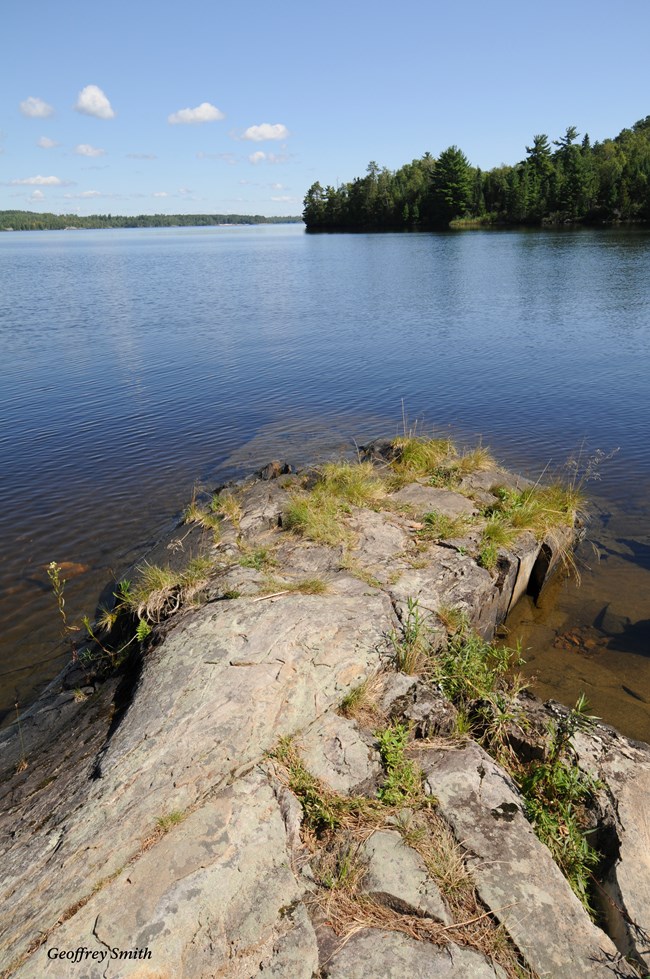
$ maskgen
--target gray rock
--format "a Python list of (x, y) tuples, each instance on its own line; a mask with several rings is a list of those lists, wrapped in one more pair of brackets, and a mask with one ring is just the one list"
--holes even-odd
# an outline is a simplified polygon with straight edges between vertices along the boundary
[(240, 532), (245, 538), (249, 539), (264, 531), (278, 527), (282, 512), (286, 507), (290, 495), (275, 481), (262, 481), (255, 483), (244, 491), (241, 502), (243, 513), (239, 525)]
[(451, 944), (443, 947), (415, 940), (400, 932), (368, 928), (353, 935), (324, 967), (323, 974), (326, 979), (495, 979), (499, 974), (491, 964), (478, 952)]
[(248, 771), (282, 736), (305, 727), (313, 718), (338, 705), (346, 692), (379, 667), (379, 654), (392, 623), (392, 608), (385, 594), (362, 597), (286, 595), (279, 599), (218, 602), (189, 616), (175, 628), (147, 662), (132, 705), (100, 753), (73, 772), (63, 796), (56, 782), (40, 791), (40, 823), (29, 809), (9, 806), (0, 817), (0, 844), (4, 871), (2, 903), (9, 911), (0, 924), (4, 960), (12, 961), (101, 882), (138, 854), (142, 843), (154, 830), (158, 818), (173, 810), (186, 811), (230, 779)]
[(605, 899), (602, 903), (602, 910), (606, 914), (610, 931), (619, 949), (638, 958), (650, 973), (650, 819), (648, 813), (648, 801), (650, 797), (650, 746), (631, 741), (604, 725), (595, 725), (593, 729), (575, 734), (574, 741), (580, 766), (596, 775), (604, 785), (608, 795), (613, 801), (614, 820), (612, 830), (615, 835), (615, 857), (603, 884)]
[(350, 521), (350, 525), (357, 538), (352, 550), (353, 555), (365, 566), (372, 570), (375, 565), (381, 565), (393, 560), (403, 552), (408, 543), (408, 537), (401, 528), (392, 523), (389, 514), (355, 508)]
[(429, 548), (427, 556), (430, 563), (424, 568), (411, 568), (405, 571), (396, 583), (388, 585), (386, 589), (400, 610), (402, 619), (405, 618), (409, 599), (418, 600), (421, 611), (430, 610), (434, 612), (444, 607), (453, 607), (467, 614), (470, 624), (484, 637), (491, 638), (496, 625), (500, 599), (500, 593), (490, 573), (476, 564), (469, 556), (460, 554), (449, 548), (434, 545)]
[(361, 890), (387, 906), (403, 913), (424, 915), (446, 924), (450, 924), (450, 918), (438, 887), (429, 875), (423, 860), (417, 852), (406, 845), (400, 833), (396, 831), (375, 831), (360, 848), (360, 857), (368, 866), (362, 881)]
[(450, 490), (423, 485), (419, 483), (411, 483), (391, 495), (390, 499), (397, 503), (410, 507), (417, 515), (423, 515), (428, 512), (437, 511), (450, 518), (464, 515), (475, 516), (479, 513), (473, 502), (461, 494)]
[(525, 959), (540, 975), (602, 979), (639, 975), (622, 958), (609, 938), (592, 923), (547, 850), (538, 840), (522, 811), (522, 800), (510, 778), (477, 744), (470, 742), (464, 747), (420, 753), (419, 760), (431, 793), (438, 799), (441, 813), (469, 854), (468, 865), (481, 899), (503, 925)]
[(300, 738), (300, 754), (305, 767), (334, 791), (344, 795), (356, 794), (364, 784), (371, 784), (382, 772), (380, 756), (361, 736), (356, 722), (329, 712)]
[(411, 724), (415, 738), (428, 738), (436, 736), (454, 736), (457, 732), (458, 711), (450, 701), (436, 687), (415, 679), (401, 695), (392, 697), (388, 713), (391, 720)]
[(147, 949), (152, 953), (146, 964), (153, 974), (189, 979), (208, 979), (219, 974), (244, 979), (266, 968), (279, 979), (310, 979), (318, 961), (315, 934), (300, 902), (301, 891), (288, 865), (284, 825), (273, 792), (262, 776), (256, 773), (225, 789), (219, 796), (188, 817), (89, 900), (85, 907), (50, 934), (47, 942), (15, 973), (16, 977), (52, 976), (58, 979), (143, 976), (143, 960), (116, 961), (111, 959), (84, 966), (48, 959), (47, 948), (74, 949), (81, 945), (97, 951)]

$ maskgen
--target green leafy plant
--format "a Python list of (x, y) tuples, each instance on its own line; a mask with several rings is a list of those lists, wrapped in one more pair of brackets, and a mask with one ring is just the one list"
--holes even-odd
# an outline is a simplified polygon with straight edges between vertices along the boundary
[(378, 797), (382, 803), (391, 806), (412, 805), (419, 804), (424, 798), (421, 773), (412, 761), (406, 758), (405, 752), (409, 739), (408, 726), (401, 724), (396, 724), (376, 733), (379, 751), (386, 772), (383, 784), (378, 793)]
[(582, 694), (573, 708), (556, 723), (549, 726), (549, 741), (544, 759), (515, 774), (526, 803), (529, 817), (539, 837), (548, 847), (572, 888), (587, 910), (593, 915), (590, 897), (590, 884), (593, 870), (599, 861), (599, 855), (588, 842), (585, 835), (586, 804), (599, 788), (598, 780), (578, 768), (571, 756), (571, 740), (576, 731), (588, 729), (596, 719), (588, 713), (588, 703)]

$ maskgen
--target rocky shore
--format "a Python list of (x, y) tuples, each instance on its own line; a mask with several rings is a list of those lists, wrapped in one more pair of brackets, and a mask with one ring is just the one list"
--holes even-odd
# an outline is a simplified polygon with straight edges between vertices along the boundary
[[(105, 639), (93, 660), (73, 664), (59, 683), (2, 737), (0, 843), (3, 915), (0, 924), (0, 968), (4, 977), (187, 979), (270, 977), (279, 979), (394, 979), (435, 977), (573, 979), (645, 976), (650, 969), (650, 748), (559, 704), (542, 704), (512, 678), (517, 659), (487, 644), (525, 591), (537, 595), (570, 552), (577, 514), (570, 503), (551, 520), (531, 484), (498, 468), (486, 453), (460, 455), (448, 444), (426, 454), (404, 441), (367, 446), (358, 466), (332, 464), (301, 474), (274, 462), (250, 479), (192, 504), (173, 537), (148, 556), (141, 578), (164, 566), (156, 584), (121, 587), (114, 612), (116, 634), (138, 624), (117, 673), (99, 683), (99, 663), (118, 656)], [(544, 823), (557, 816), (539, 788), (551, 773), (585, 844), (586, 885), (560, 871), (570, 821), (546, 838)]]

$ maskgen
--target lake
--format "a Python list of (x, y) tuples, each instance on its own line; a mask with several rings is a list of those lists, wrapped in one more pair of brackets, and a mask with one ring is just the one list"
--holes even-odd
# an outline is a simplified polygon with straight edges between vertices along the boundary
[(524, 601), (510, 621), (511, 639), (522, 638), (529, 675), (536, 675), (539, 693), (570, 702), (584, 688), (596, 713), (635, 736), (650, 739), (650, 233), (643, 230), (479, 231), (437, 234), (307, 235), (301, 225), (276, 226), (7, 233), (0, 235), (0, 348), (2, 364), (0, 526), (0, 704), (10, 716), (56, 673), (68, 656), (45, 568), (53, 559), (66, 567), (66, 610), (71, 621), (93, 612), (103, 586), (143, 554), (190, 499), (194, 484), (211, 485), (279, 456), (302, 463), (402, 430), (402, 401), (411, 425), (490, 446), (500, 462), (533, 476), (559, 470), (570, 456), (617, 452), (586, 487), (595, 503), (588, 542), (581, 547), (582, 585), (559, 580), (537, 608)]

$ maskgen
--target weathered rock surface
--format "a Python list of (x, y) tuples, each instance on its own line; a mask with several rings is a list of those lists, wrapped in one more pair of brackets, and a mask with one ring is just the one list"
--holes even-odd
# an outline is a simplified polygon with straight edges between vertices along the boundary
[[(184, 820), (89, 900), (83, 909), (54, 931), (49, 942), (15, 973), (18, 977), (77, 975), (88, 978), (143, 976), (143, 960), (111, 960), (109, 949), (148, 949), (152, 955), (146, 962), (149, 974), (174, 979), (207, 979), (216, 975), (244, 979), (263, 970), (272, 975), (310, 979), (319, 964), (315, 934), (301, 902), (302, 892), (287, 862), (284, 825), (274, 793), (262, 775), (252, 774), (237, 781)], [(79, 945), (109, 953), (104, 961), (78, 966), (48, 958), (47, 948), (76, 949)]]
[(508, 776), (477, 744), (471, 742), (465, 746), (424, 752), (418, 756), (431, 792), (439, 800), (441, 811), (468, 852), (468, 865), (482, 900), (504, 926), (526, 960), (541, 976), (586, 976), (597, 979), (639, 975), (625, 961), (609, 938), (592, 923), (547, 850), (538, 840), (523, 813), (521, 797)]
[(4, 960), (22, 954), (43, 931), (49, 931), (61, 916), (138, 853), (143, 841), (155, 831), (157, 820), (171, 811), (184, 811), (255, 764), (282, 736), (300, 729), (338, 703), (353, 685), (378, 667), (386, 633), (394, 625), (388, 597), (379, 593), (362, 598), (288, 595), (273, 600), (220, 602), (206, 607), (184, 620), (148, 661), (132, 707), (96, 757), (85, 764), (67, 799), (54, 802), (55, 795), (42, 790), (47, 812), (34, 819), (34, 810), (6, 811), (0, 824), (5, 890), (3, 904), (11, 909), (0, 927)]
[(650, 746), (631, 741), (603, 724), (587, 735), (578, 731), (574, 740), (580, 766), (598, 777), (612, 803), (617, 849), (604, 882), (604, 898), (601, 903), (619, 947), (639, 958), (650, 972)]
[(466, 515), (477, 515), (478, 511), (475, 505), (465, 496), (450, 490), (424, 485), (417, 483), (413, 483), (392, 494), (391, 498), (394, 502), (409, 507), (418, 515), (423, 515), (429, 512), (438, 512), (450, 518)]
[(371, 786), (382, 772), (382, 768), (379, 753), (362, 738), (355, 722), (329, 712), (300, 738), (300, 754), (305, 767), (316, 777), (334, 791), (344, 795), (350, 795), (358, 792), (363, 785)]
[(504, 974), (494, 968), (483, 956), (473, 950), (451, 945), (444, 948), (439, 948), (423, 942), (418, 942), (404, 934), (376, 929), (367, 929), (353, 936), (324, 968), (324, 979), (408, 979), (484, 979), (494, 979)]
[(438, 887), (431, 879), (419, 854), (405, 844), (400, 833), (393, 831), (377, 831), (361, 846), (359, 854), (366, 867), (361, 889), (379, 902), (409, 914), (419, 914), (427, 916), (446, 924), (450, 924), (450, 918)]

